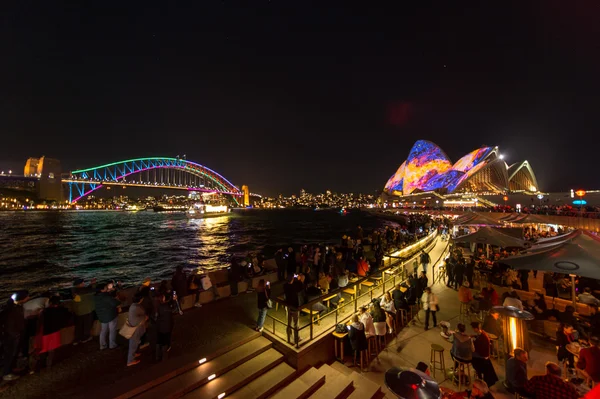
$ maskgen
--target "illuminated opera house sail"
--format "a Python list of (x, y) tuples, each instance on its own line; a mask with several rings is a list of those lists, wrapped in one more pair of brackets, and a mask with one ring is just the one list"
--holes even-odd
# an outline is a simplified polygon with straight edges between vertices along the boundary
[(538, 191), (538, 186), (534, 173), (528, 161), (519, 162), (509, 166), (502, 159), (498, 151), (498, 147), (490, 147), (484, 146), (474, 150), (461, 158), (454, 165), (440, 147), (430, 141), (420, 140), (413, 145), (407, 158), (390, 178), (384, 188), (385, 193), (392, 195), (409, 195), (418, 193), (435, 191), (441, 194), (447, 194), (463, 192), (478, 192), (499, 193), (511, 191)]

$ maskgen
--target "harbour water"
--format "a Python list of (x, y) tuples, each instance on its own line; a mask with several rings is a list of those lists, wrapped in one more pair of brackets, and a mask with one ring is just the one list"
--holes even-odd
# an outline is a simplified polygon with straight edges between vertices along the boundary
[(246, 255), (250, 252), (262, 250), (270, 258), (278, 247), (308, 243), (338, 243), (343, 234), (353, 233), (359, 223), (366, 230), (395, 224), (358, 211), (343, 215), (334, 211), (290, 210), (251, 210), (240, 214), (202, 219), (188, 219), (185, 214), (172, 213), (96, 211), (82, 212), (0, 212), (0, 301), (4, 301), (16, 289), (24, 288), (34, 292), (42, 292), (49, 289), (63, 289), (69, 287), (75, 277), (88, 279), (95, 277), (100, 281), (115, 279), (127, 285), (137, 283), (147, 276), (154, 280), (169, 279), (176, 265), (182, 265), (187, 269), (202, 268), (208, 270), (227, 267), (232, 257)]

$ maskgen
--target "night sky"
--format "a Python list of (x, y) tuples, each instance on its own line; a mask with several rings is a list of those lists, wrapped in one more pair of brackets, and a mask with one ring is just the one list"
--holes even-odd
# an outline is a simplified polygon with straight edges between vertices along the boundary
[(239, 186), (249, 184), (251, 191), (265, 194), (296, 193), (302, 188), (312, 191), (370, 192), (381, 188), (402, 162), (416, 139), (428, 139), (439, 145), (453, 161), (482, 144), (499, 146), (508, 163), (528, 159), (537, 175), (541, 190), (600, 189), (597, 164), (600, 135), (600, 5), (597, 1), (439, 2), (397, 2), (396, 8), (381, 7), (369, 2), (346, 2), (344, 8), (325, 1), (255, 1), (243, 6), (236, 2), (203, 0), (194, 2), (169, 2), (153, 8), (146, 2), (101, 2), (15, 1), (3, 5), (0, 27), (0, 168), (21, 170), (27, 157), (44, 155), (61, 159), (64, 171), (136, 157), (184, 155), (217, 171)]

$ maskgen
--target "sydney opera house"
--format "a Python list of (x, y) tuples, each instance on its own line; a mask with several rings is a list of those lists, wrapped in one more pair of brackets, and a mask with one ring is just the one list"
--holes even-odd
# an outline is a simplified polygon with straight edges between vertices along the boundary
[(407, 158), (385, 185), (384, 192), (389, 195), (396, 196), (404, 196), (427, 192), (435, 192), (442, 195), (464, 193), (476, 193), (499, 194), (511, 192), (535, 192), (539, 190), (535, 175), (528, 161), (517, 162), (509, 166), (502, 158), (497, 147), (481, 147), (465, 155), (453, 164), (440, 147), (430, 141), (419, 140), (413, 146)]

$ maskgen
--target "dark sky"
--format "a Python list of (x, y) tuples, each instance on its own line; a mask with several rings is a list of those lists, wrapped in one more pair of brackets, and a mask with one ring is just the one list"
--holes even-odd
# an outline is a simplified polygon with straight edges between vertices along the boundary
[(247, 2), (205, 1), (169, 2), (154, 8), (147, 2), (6, 2), (0, 15), (0, 167), (22, 168), (27, 157), (45, 155), (61, 159), (65, 170), (136, 157), (183, 155), (217, 171), (239, 186), (249, 184), (251, 191), (270, 194), (325, 190), (366, 192), (380, 188), (406, 157), (415, 139), (429, 139), (441, 146), (453, 161), (482, 144), (498, 145), (509, 163), (527, 158), (535, 169), (541, 190), (567, 190), (571, 188), (600, 188), (598, 168), (600, 133), (600, 5), (597, 1), (397, 2), (393, 9), (362, 1), (354, 8), (343, 3), (280, 0)]

